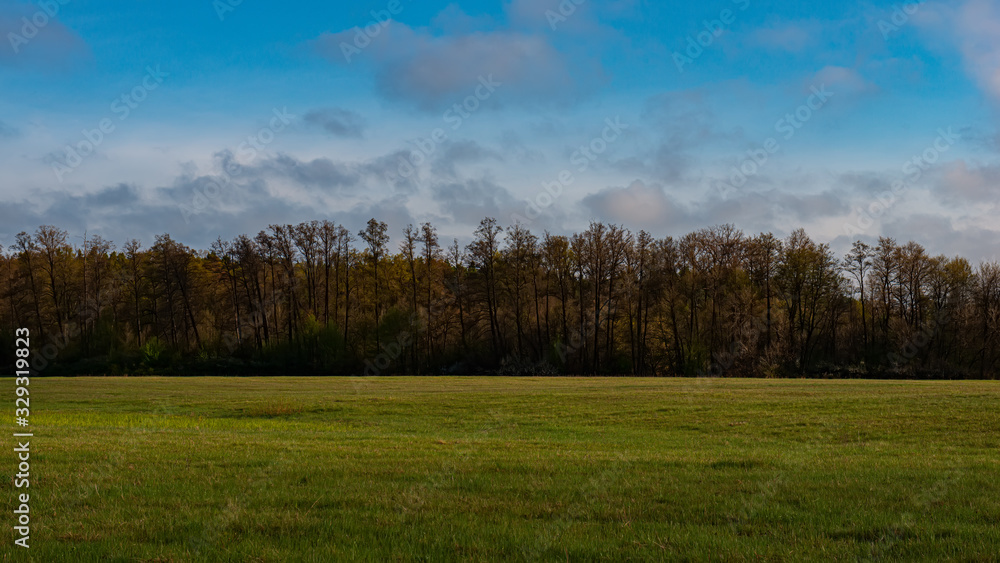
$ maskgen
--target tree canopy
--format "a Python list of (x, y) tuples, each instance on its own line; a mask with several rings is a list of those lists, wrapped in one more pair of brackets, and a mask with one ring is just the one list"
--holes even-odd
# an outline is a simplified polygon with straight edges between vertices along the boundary
[(962, 257), (929, 256), (921, 244), (881, 238), (875, 246), (859, 241), (841, 258), (799, 229), (782, 241), (770, 233), (746, 235), (731, 224), (711, 227), (676, 238), (661, 238), (598, 222), (569, 237), (483, 219), (467, 246), (454, 241), (443, 249), (434, 225), (405, 226), (397, 252), (390, 248), (389, 225), (373, 218), (358, 234), (328, 221), (270, 226), (256, 235), (218, 241), (205, 251), (194, 250), (163, 233), (147, 249), (134, 239), (120, 246), (95, 235), (74, 247), (67, 232), (51, 225), (17, 235), (14, 245), (0, 253), (0, 331), (12, 339), (16, 327), (32, 329), (33, 367), (44, 374), (485, 374), (694, 376), (809, 376), (995, 378), (1000, 367), (1000, 266), (995, 261), (974, 265)]

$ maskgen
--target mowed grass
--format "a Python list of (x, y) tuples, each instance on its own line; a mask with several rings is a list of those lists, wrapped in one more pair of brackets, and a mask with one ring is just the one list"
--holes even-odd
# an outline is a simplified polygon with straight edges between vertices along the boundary
[[(777, 381), (704, 379), (478, 378), (296, 378), (262, 379), (197, 378), (45, 379), (32, 380), (31, 549), (13, 549), (11, 525), (2, 526), (3, 561), (171, 561), (730, 560), (939, 560), (996, 561), (1000, 547), (1000, 383), (988, 382)], [(3, 457), (5, 513), (13, 509), (14, 454), (9, 447)]]

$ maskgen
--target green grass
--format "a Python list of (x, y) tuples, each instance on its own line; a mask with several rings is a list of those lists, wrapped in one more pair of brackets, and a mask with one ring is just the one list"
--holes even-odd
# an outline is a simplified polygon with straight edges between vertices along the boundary
[[(37, 379), (32, 381), (32, 548), (13, 550), (11, 526), (2, 526), (3, 561), (161, 561), (732, 560), (998, 560), (1000, 539), (1000, 384), (985, 382), (929, 382), (479, 378)], [(13, 507), (13, 452), (2, 455), (7, 519)]]

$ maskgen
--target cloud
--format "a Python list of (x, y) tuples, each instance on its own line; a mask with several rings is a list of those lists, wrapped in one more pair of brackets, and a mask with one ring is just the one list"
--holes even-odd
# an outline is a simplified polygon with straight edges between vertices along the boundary
[(503, 150), (505, 155), (517, 162), (520, 165), (529, 166), (543, 164), (546, 160), (545, 154), (541, 151), (531, 148), (524, 144), (518, 134), (511, 130), (504, 130), (500, 136), (500, 145)]
[(914, 214), (896, 219), (890, 219), (883, 229), (884, 236), (893, 237), (897, 242), (914, 240), (924, 246), (930, 255), (962, 256), (968, 259), (974, 264), (986, 260), (1000, 260), (996, 250), (1000, 245), (1000, 231), (971, 225), (963, 225), (961, 221), (956, 221), (945, 216), (930, 214)]
[(93, 206), (102, 207), (133, 204), (139, 201), (137, 190), (136, 186), (122, 183), (116, 186), (106, 188), (96, 193), (82, 196), (83, 203), (89, 208)]
[(118, 184), (87, 193), (80, 194), (70, 190), (56, 190), (31, 194), (33, 201), (6, 201), (0, 208), (0, 237), (10, 242), (18, 231), (32, 232), (42, 224), (53, 224), (76, 235), (83, 235), (84, 231), (109, 238), (116, 237), (119, 242), (131, 238), (153, 233), (155, 229), (173, 225), (180, 217), (175, 210), (157, 209), (153, 211), (140, 199), (138, 188), (132, 185)]
[(457, 34), (466, 34), (493, 28), (497, 25), (493, 17), (487, 14), (482, 15), (472, 16), (463, 11), (458, 5), (453, 3), (449, 5), (432, 19), (432, 23), (433, 27), (448, 35)]
[(806, 21), (802, 22), (776, 22), (766, 27), (759, 28), (750, 33), (749, 41), (752, 45), (762, 47), (766, 49), (786, 51), (792, 53), (799, 53), (818, 44), (822, 36), (822, 25), (814, 21)]
[(1000, 165), (970, 166), (965, 160), (957, 160), (934, 170), (935, 185), (932, 189), (934, 194), (944, 203), (953, 205), (963, 203), (985, 203), (996, 204), (1000, 199)]
[(279, 154), (272, 157), (261, 159), (255, 164), (244, 167), (243, 176), (288, 180), (297, 185), (308, 188), (317, 188), (334, 192), (340, 192), (346, 189), (358, 186), (361, 181), (361, 171), (357, 165), (335, 162), (328, 158), (319, 158), (307, 161), (303, 161), (285, 154)]
[(386, 222), (389, 226), (389, 233), (394, 241), (398, 241), (402, 230), (406, 225), (418, 223), (410, 211), (408, 206), (409, 200), (404, 195), (395, 195), (371, 202), (359, 203), (347, 210), (333, 210), (329, 215), (330, 219), (345, 225), (356, 234), (364, 226), (368, 219), (373, 218)]
[(977, 125), (969, 125), (971, 126), (962, 127), (959, 133), (964, 143), (980, 151), (984, 151), (993, 155), (1000, 155), (1000, 131)]
[(957, 25), (961, 38), (961, 44), (967, 67), (993, 97), (1000, 100), (1000, 7), (993, 0), (968, 0), (959, 10)]
[[(694, 154), (714, 144), (745, 140), (742, 131), (737, 129), (727, 131), (710, 106), (703, 90), (688, 90), (658, 94), (647, 99), (640, 115), (641, 127), (652, 134), (652, 139), (639, 140), (631, 155), (610, 162), (612, 167), (620, 173), (634, 177), (638, 176), (669, 184), (676, 184), (685, 178), (691, 171), (696, 160)], [(643, 135), (638, 131), (629, 135)]]
[(517, 207), (518, 203), (512, 196), (508, 190), (488, 178), (435, 183), (431, 190), (433, 198), (440, 206), (443, 212), (448, 213), (455, 222), (474, 225), (487, 216), (493, 217), (500, 220), (511, 215), (514, 211), (521, 212)]
[[(479, 95), (484, 107), (499, 108), (502, 104), (561, 104), (576, 101), (607, 80), (594, 42), (621, 38), (621, 33), (599, 20), (589, 2), (581, 5), (565, 0), (576, 10), (561, 24), (551, 26), (545, 10), (548, 3), (558, 12), (560, 2), (551, 0), (541, 3), (516, 0), (504, 6), (507, 22), (501, 26), (490, 16), (469, 16), (453, 3), (434, 18), (430, 27), (414, 27), (398, 21), (389, 21), (373, 36), (358, 28), (323, 34), (311, 43), (320, 55), (337, 64), (362, 64), (373, 71), (376, 89), (385, 99), (409, 103), (428, 111), (442, 112), (474, 95)], [(480, 85), (485, 80), (497, 85), (485, 93)], [(580, 37), (586, 37), (586, 47), (581, 47)]]
[(447, 142), (432, 163), (431, 170), (434, 175), (450, 178), (457, 177), (456, 165), (464, 163), (471, 163), (480, 162), (487, 159), (503, 160), (502, 156), (495, 151), (486, 148), (471, 140), (460, 140), (462, 141)]
[(584, 197), (582, 202), (594, 215), (602, 220), (629, 226), (661, 231), (663, 227), (675, 222), (682, 216), (683, 212), (676, 203), (671, 200), (660, 185), (648, 185), (640, 180), (636, 180), (626, 187), (612, 187)]
[(271, 224), (295, 223), (315, 219), (334, 219), (356, 232), (372, 216), (388, 221), (394, 230), (414, 221), (409, 211), (407, 197), (396, 194), (380, 197), (328, 197), (324, 190), (299, 184), (298, 189), (314, 194), (307, 197), (296, 197), (281, 185), (310, 180), (308, 175), (286, 174), (284, 179), (277, 179), (277, 170), (288, 170), (290, 159), (298, 165), (315, 165), (316, 161), (301, 161), (288, 157), (273, 159), (260, 167), (249, 168), (217, 191), (213, 191), (221, 182), (221, 176), (210, 174), (177, 176), (169, 185), (143, 188), (129, 184), (119, 184), (80, 194), (74, 189), (61, 189), (32, 194), (32, 201), (6, 201), (0, 208), (0, 242), (10, 245), (16, 233), (22, 230), (32, 232), (41, 224), (53, 224), (80, 236), (86, 231), (120, 243), (135, 237), (149, 245), (156, 234), (166, 233), (195, 248), (207, 249), (217, 237), (230, 238), (242, 233), (251, 235)]
[[(289, 154), (281, 153), (260, 156), (248, 164), (239, 164), (232, 152), (227, 150), (215, 154), (218, 170), (238, 170), (233, 176), (239, 183), (254, 180), (264, 181), (277, 186), (291, 186), (311, 193), (340, 196), (365, 194), (372, 185), (386, 185), (401, 193), (413, 193), (417, 189), (420, 178), (420, 169), (416, 168), (413, 174), (406, 176), (401, 173), (401, 166), (412, 162), (412, 151), (400, 150), (366, 160), (340, 161), (325, 157), (303, 160)], [(224, 180), (220, 176), (210, 176), (218, 181)]]
[(631, 175), (645, 175), (662, 182), (675, 183), (681, 181), (687, 173), (691, 170), (693, 159), (687, 149), (690, 147), (678, 138), (668, 138), (640, 155), (626, 157), (612, 162), (612, 167), (618, 172)]
[(726, 42), (723, 47), (733, 59), (756, 67), (762, 63), (771, 69), (776, 65), (788, 64), (798, 68), (804, 64), (815, 67), (830, 64), (843, 64), (847, 61), (853, 61), (857, 64), (871, 56), (873, 51), (884, 51), (884, 41), (875, 44), (874, 39), (880, 36), (874, 22), (867, 21), (853, 9), (837, 17), (795, 19), (794, 14), (786, 14), (789, 18), (778, 15), (781, 11), (777, 10), (756, 26), (746, 30), (734, 29), (734, 40)]
[(824, 219), (844, 216), (850, 212), (847, 195), (831, 190), (815, 193), (800, 194), (781, 189), (774, 188), (761, 191), (740, 191), (729, 197), (723, 198), (711, 196), (699, 205), (692, 206), (693, 210), (689, 219), (691, 228), (714, 224), (733, 223), (750, 230), (775, 231), (783, 228), (813, 225)]
[(0, 120), (0, 138), (11, 138), (15, 137), (19, 134), (18, 130)]
[(816, 73), (804, 86), (808, 92), (812, 87), (819, 87), (824, 85), (840, 96), (865, 94), (878, 91), (878, 87), (861, 76), (857, 70), (839, 66), (826, 66)]
[(941, 34), (958, 47), (962, 55), (967, 72), (973, 77), (984, 91), (996, 101), (1000, 101), (1000, 6), (993, 0), (965, 0), (958, 3), (926, 2), (915, 15), (914, 20), (919, 25), (936, 33)]
[[(500, 98), (541, 101), (571, 97), (582, 85), (570, 75), (568, 61), (543, 36), (504, 31), (456, 36), (433, 36), (428, 31), (415, 29), (398, 22), (392, 22), (362, 55), (374, 67), (376, 87), (383, 96), (390, 100), (411, 102), (426, 110), (443, 111), (478, 93), (485, 106), (496, 106)], [(316, 43), (320, 51), (331, 60), (343, 62), (342, 44), (354, 41), (354, 31), (323, 35)], [(483, 89), (482, 82), (491, 83)]]
[[(89, 48), (80, 36), (59, 21), (59, 11), (51, 13), (39, 5), (12, 0), (0, 0), (0, 66), (14, 66), (46, 69), (64, 67), (76, 61), (82, 56), (89, 57)], [(53, 4), (55, 10), (60, 10), (62, 6), (58, 1)]]
[(589, 2), (578, 0), (511, 0), (505, 7), (505, 12), (511, 25), (519, 29), (532, 29), (571, 35), (586, 36), (591, 40), (618, 35), (618, 31), (607, 23), (617, 19), (633, 17), (639, 14), (637, 0), (614, 0), (603, 2)]
[(303, 120), (307, 123), (318, 127), (335, 136), (349, 138), (362, 138), (365, 124), (364, 119), (357, 113), (349, 110), (338, 108), (325, 108), (311, 111), (304, 115)]
[(798, 195), (780, 191), (776, 191), (761, 195), (784, 212), (793, 214), (801, 224), (807, 224), (817, 219), (825, 217), (832, 217), (847, 214), (850, 210), (842, 194), (832, 191), (827, 191), (815, 194)]
[(362, 169), (365, 173), (388, 184), (398, 192), (411, 194), (417, 192), (421, 179), (421, 169), (412, 165), (414, 158), (414, 150), (397, 150), (388, 154), (377, 157), (363, 164)]
[(676, 191), (668, 187), (636, 180), (626, 187), (611, 187), (583, 198), (582, 204), (595, 217), (605, 221), (622, 224), (633, 229), (642, 228), (657, 236), (677, 235), (711, 225), (731, 223), (749, 231), (769, 231), (779, 233), (784, 229), (816, 224), (822, 220), (846, 215), (850, 211), (846, 196), (832, 190), (810, 194), (800, 194), (781, 189), (771, 189), (763, 191), (741, 191), (724, 198), (712, 193), (700, 199), (684, 203), (678, 200)]

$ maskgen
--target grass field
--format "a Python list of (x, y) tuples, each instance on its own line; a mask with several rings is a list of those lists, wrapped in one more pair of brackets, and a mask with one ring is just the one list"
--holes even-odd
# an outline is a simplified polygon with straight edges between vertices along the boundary
[[(2, 526), (3, 561), (148, 561), (745, 560), (997, 560), (1000, 543), (1000, 384), (988, 382), (923, 382), (606, 379), (403, 378), (165, 379), (37, 379), (32, 380), (32, 548), (13, 550), (11, 525)], [(6, 447), (2, 462), (7, 522), (13, 509), (14, 454)]]

